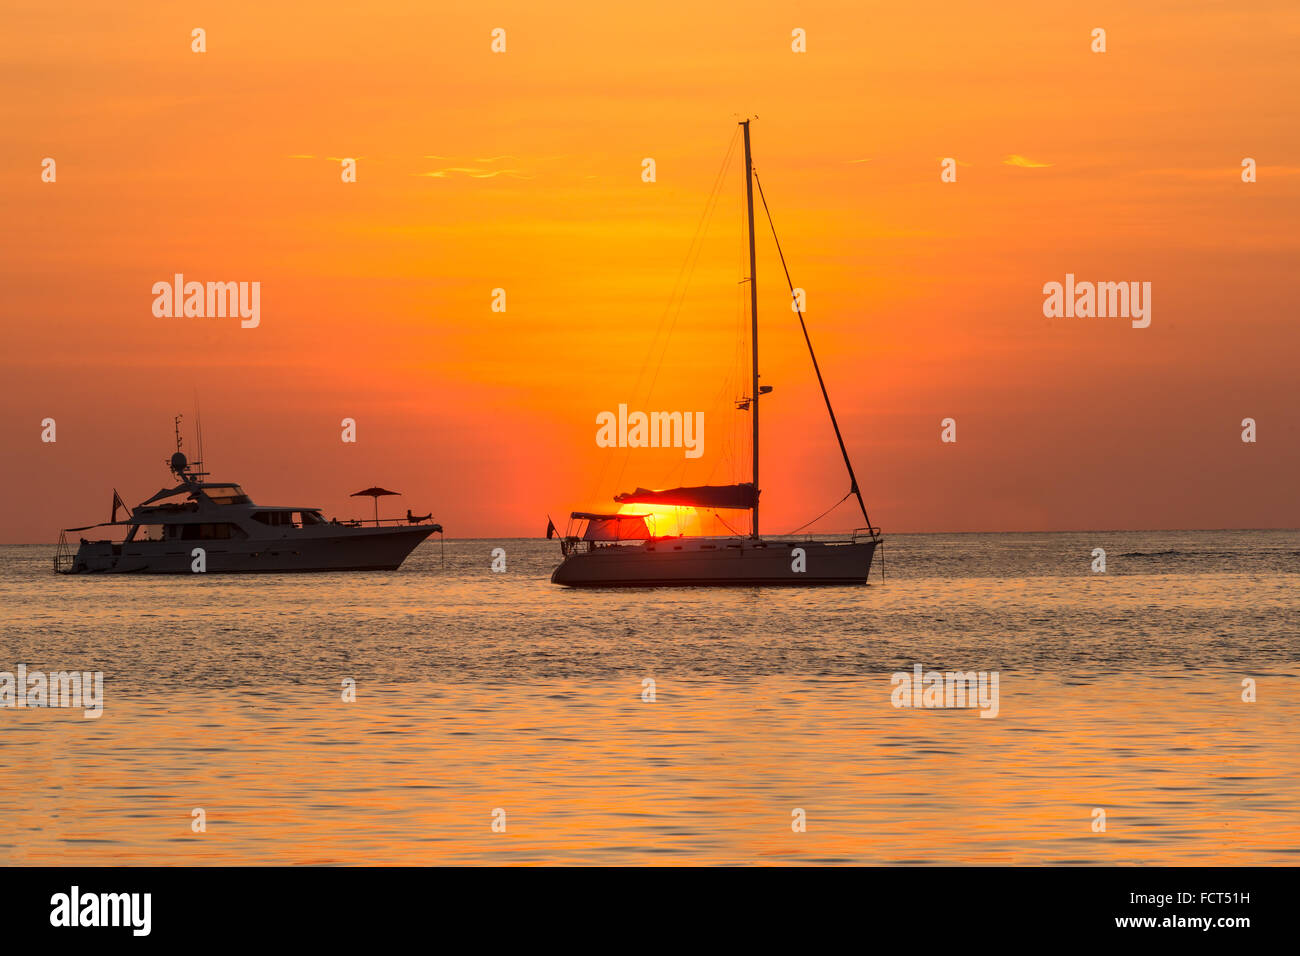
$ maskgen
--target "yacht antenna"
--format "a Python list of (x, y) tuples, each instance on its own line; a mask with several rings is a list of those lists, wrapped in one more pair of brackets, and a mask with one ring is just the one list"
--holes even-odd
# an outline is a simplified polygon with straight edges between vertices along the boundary
[(174, 420), (174, 425), (176, 441), (176, 452), (171, 456), (168, 466), (173, 473), (183, 481), (189, 481), (186, 471), (188, 464), (186, 457), (182, 450), (183, 441), (181, 431), (182, 416), (178, 414)]
[(194, 463), (196, 470), (201, 472), (204, 465), (204, 455), (202, 434), (201, 427), (201, 413), (196, 389), (195, 394), (196, 424), (196, 436), (197, 442), (198, 458)]

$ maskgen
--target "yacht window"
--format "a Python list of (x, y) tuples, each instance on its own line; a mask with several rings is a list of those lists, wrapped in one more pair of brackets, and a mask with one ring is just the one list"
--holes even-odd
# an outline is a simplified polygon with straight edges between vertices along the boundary
[(312, 525), (325, 524), (324, 519), (318, 511), (302, 511), (300, 514), (301, 525), (305, 527)]
[(244, 533), (236, 526), (230, 523), (194, 523), (168, 526), (169, 537), (184, 540), (227, 540), (231, 538), (241, 538), (245, 537)]
[(293, 526), (293, 513), (281, 511), (261, 511), (253, 513), (252, 518), (260, 523), (272, 526)]
[(160, 524), (152, 525), (137, 525), (132, 528), (125, 541), (159, 541), (163, 540), (164, 534), (164, 526)]
[(209, 485), (204, 488), (205, 495), (215, 504), (219, 505), (242, 504), (250, 504), (251, 500), (238, 485)]

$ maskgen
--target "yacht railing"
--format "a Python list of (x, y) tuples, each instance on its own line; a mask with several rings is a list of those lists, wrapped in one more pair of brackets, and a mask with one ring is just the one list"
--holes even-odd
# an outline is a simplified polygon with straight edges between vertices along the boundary
[[(379, 527), (390, 526), (415, 527), (435, 525), (440, 523), (429, 518), (413, 522), (405, 518), (387, 518), (377, 519), (371, 518), (369, 519), (326, 519), (323, 524), (350, 527)], [(313, 527), (318, 525), (304, 525), (298, 522), (290, 522), (294, 528), (307, 527)]]
[(60, 531), (59, 539), (53, 559), (53, 566), (56, 573), (70, 573), (75, 565), (76, 553), (67, 540), (65, 531)]

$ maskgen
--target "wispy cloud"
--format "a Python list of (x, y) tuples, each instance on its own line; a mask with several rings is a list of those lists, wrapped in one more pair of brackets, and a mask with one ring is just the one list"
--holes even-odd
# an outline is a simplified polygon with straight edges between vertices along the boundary
[(1023, 168), (1046, 168), (1054, 166), (1054, 164), (1041, 162), (1029, 159), (1019, 154), (1010, 154), (1002, 161), (1004, 165), (1013, 166)]
[(448, 167), (441, 169), (416, 174), (417, 176), (435, 178), (450, 178), (454, 176), (462, 176), (475, 179), (494, 178), (500, 176), (505, 176), (518, 179), (529, 179), (533, 178), (515, 169), (505, 169), (493, 170), (476, 167)]
[[(534, 178), (530, 173), (518, 168), (499, 168), (494, 165), (505, 161), (522, 162), (521, 157), (509, 154), (481, 157), (473, 159), (430, 155), (423, 157), (430, 160), (458, 162), (459, 164), (416, 174), (418, 176), (432, 178), (446, 178), (461, 177), (477, 179), (486, 179), (500, 177), (519, 179), (530, 179)], [(532, 162), (545, 162), (552, 158), (564, 157), (543, 157)]]

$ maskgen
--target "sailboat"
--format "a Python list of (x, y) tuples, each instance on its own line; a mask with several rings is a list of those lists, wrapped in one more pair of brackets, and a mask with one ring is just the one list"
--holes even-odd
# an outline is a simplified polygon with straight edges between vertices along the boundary
[[(700, 509), (750, 511), (750, 534), (725, 537), (654, 535), (652, 514), (620, 511), (611, 513), (572, 512), (568, 531), (560, 540), (563, 559), (552, 575), (552, 583), (574, 587), (658, 587), (747, 585), (850, 585), (866, 583), (875, 551), (883, 542), (880, 529), (872, 525), (815, 355), (801, 309), (796, 310), (825, 404), (848, 474), (850, 489), (842, 501), (854, 495), (866, 524), (840, 540), (818, 540), (763, 536), (760, 532), (760, 398), (772, 389), (759, 383), (759, 339), (754, 198), (756, 184), (770, 223), (772, 219), (752, 164), (750, 120), (740, 122), (743, 131), (748, 234), (751, 354), (750, 393), (738, 406), (751, 413), (752, 480), (730, 485), (705, 485), (656, 490), (639, 489), (614, 496), (620, 505), (665, 505)], [(796, 295), (773, 225), (773, 234), (792, 297)], [(548, 521), (547, 538), (555, 534), (554, 524)]]

